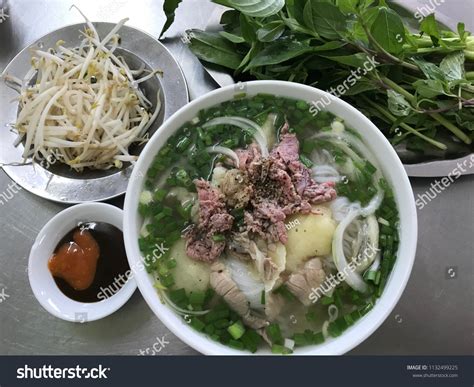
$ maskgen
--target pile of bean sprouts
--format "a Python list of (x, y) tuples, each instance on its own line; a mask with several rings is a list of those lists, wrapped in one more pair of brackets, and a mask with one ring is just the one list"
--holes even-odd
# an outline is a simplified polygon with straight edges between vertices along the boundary
[[(57, 42), (56, 48), (43, 51), (38, 49), (32, 50), (32, 67), (23, 80), (7, 75), (5, 80), (9, 86), (15, 88), (19, 93), (20, 110), (15, 127), (19, 135), (16, 145), (24, 143), (23, 159), (40, 160), (54, 158), (79, 172), (86, 168), (96, 169), (123, 168), (123, 162), (134, 162), (138, 156), (129, 155), (129, 146), (133, 143), (146, 141), (147, 137), (146, 133), (159, 114), (161, 106), (158, 92), (156, 105), (152, 113), (153, 106), (140, 89), (139, 84), (153, 77), (158, 71), (145, 71), (145, 65), (136, 70), (131, 70), (122, 57), (115, 53), (120, 41), (118, 32), (128, 19), (123, 19), (101, 40), (93, 24), (83, 14), (88, 28), (81, 32), (84, 38), (78, 48), (66, 48), (63, 41)], [(36, 80), (33, 85), (31, 79)]]

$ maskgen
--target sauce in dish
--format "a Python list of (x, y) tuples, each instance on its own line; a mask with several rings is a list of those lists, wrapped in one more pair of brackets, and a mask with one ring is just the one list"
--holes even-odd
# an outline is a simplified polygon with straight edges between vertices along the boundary
[(97, 222), (90, 222), (81, 224), (69, 232), (61, 239), (48, 263), (48, 267), (58, 287), (67, 297), (80, 302), (96, 302), (110, 297), (118, 291), (126, 282), (125, 274), (129, 269), (125, 251), (122, 232), (117, 228), (107, 223)]

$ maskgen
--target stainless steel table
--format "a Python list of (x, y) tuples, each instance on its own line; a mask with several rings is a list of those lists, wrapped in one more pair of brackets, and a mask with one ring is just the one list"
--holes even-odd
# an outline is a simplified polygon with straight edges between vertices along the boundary
[[(129, 302), (120, 310), (111, 316), (100, 321), (83, 324), (68, 323), (50, 316), (37, 302), (29, 286), (26, 269), (30, 246), (42, 226), (64, 206), (40, 199), (25, 191), (20, 191), (7, 200), (12, 192), (10, 179), (0, 170), (0, 220), (0, 354), (22, 355), (41, 354), (142, 354), (186, 355), (197, 353), (171, 334), (153, 314), (137, 291)], [(419, 211), (419, 240), (416, 261), (410, 280), (401, 300), (386, 322), (367, 340), (350, 354), (395, 354), (399, 355), (428, 354), (471, 354), (474, 348), (473, 335), (474, 317), (473, 313), (474, 189), (474, 175), (460, 178)], [(82, 21), (80, 14), (68, 8), (74, 3), (94, 21), (117, 21), (124, 17), (130, 17), (128, 25), (138, 27), (158, 37), (164, 18), (160, 1), (144, 0), (37, 0), (0, 0), (0, 7), (8, 9), (9, 19), (0, 24), (0, 72), (18, 51), (44, 34), (65, 25)], [(214, 88), (216, 85), (181, 41), (183, 30), (190, 27), (203, 28), (220, 13), (218, 7), (203, 0), (184, 0), (177, 13), (175, 25), (167, 32), (165, 42), (184, 69), (192, 99)], [(474, 30), (474, 18), (471, 0), (450, 0), (438, 7), (438, 11), (465, 22), (469, 29)], [(412, 180), (415, 195), (423, 194), (436, 179), (418, 178)], [(121, 198), (112, 202), (120, 207)], [(412, 0), (398, 1), (412, 5)]]

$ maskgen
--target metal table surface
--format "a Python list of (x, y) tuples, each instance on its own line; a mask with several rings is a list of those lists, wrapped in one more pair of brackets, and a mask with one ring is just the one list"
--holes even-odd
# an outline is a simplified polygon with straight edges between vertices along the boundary
[[(188, 355), (197, 353), (171, 334), (151, 311), (138, 291), (123, 308), (103, 320), (83, 324), (66, 322), (49, 315), (34, 298), (27, 279), (27, 264), (30, 248), (41, 227), (55, 214), (66, 207), (38, 198), (23, 190), (15, 193), (10, 179), (0, 171), (0, 249), (0, 354), (20, 355), (43, 354), (130, 354)], [(473, 334), (474, 318), (473, 314), (474, 188), (474, 175), (460, 177), (428, 203), (418, 212), (419, 226), (419, 238), (416, 260), (410, 280), (400, 301), (385, 323), (368, 339), (349, 353), (355, 355), (370, 354), (414, 355), (419, 354), (472, 354), (474, 346)], [(143, 0), (0, 0), (0, 8), (6, 8), (10, 17), (0, 25), (0, 72), (17, 52), (46, 33), (65, 25), (82, 21), (81, 16), (69, 8), (74, 2), (91, 20), (116, 22), (125, 17), (130, 17), (128, 25), (138, 27), (158, 37), (164, 21), (161, 1)], [(204, 0), (185, 0), (177, 11), (175, 24), (168, 32), (164, 42), (176, 57), (184, 70), (192, 99), (217, 87), (182, 41), (183, 32), (187, 27), (205, 28), (209, 20), (217, 18), (219, 11), (217, 6)], [(463, 20), (469, 29), (474, 30), (474, 18), (471, 0), (451, 0), (440, 5), (437, 10), (457, 20)], [(416, 195), (426, 193), (437, 180), (432, 178), (417, 178), (411, 180)], [(120, 207), (123, 198), (112, 202)], [(413, 0), (403, 0), (402, 3), (413, 4)]]

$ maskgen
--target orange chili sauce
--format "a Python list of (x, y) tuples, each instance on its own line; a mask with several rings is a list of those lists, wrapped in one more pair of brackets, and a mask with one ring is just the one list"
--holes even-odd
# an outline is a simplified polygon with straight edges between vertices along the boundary
[(122, 287), (125, 281), (117, 281), (120, 275), (124, 275), (129, 269), (125, 251), (122, 232), (117, 228), (107, 223), (95, 222), (88, 222), (80, 225), (65, 235), (58, 244), (54, 253), (48, 261), (48, 267), (59, 289), (69, 298), (82, 302), (97, 302), (113, 295)]

